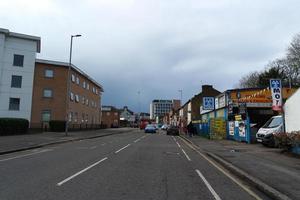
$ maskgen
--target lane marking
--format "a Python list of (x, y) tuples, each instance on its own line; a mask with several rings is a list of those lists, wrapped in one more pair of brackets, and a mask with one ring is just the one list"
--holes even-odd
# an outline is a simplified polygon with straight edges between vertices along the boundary
[(129, 144), (116, 151), (115, 152), (116, 154), (123, 150), (131, 145), (132, 144)]
[(105, 143), (104, 143), (100, 145), (102, 145), (103, 146), (107, 144)]
[(181, 148), (180, 144), (176, 141), (176, 145), (177, 144), (179, 148)]
[(57, 186), (60, 186), (74, 178), (79, 175), (85, 172), (95, 166), (108, 159), (107, 157), (104, 158), (91, 165), (80, 171), (69, 177), (58, 183), (57, 182)]
[(206, 160), (217, 169), (229, 178), (235, 183), (239, 186), (251, 196), (255, 198), (257, 200), (264, 200), (261, 198), (250, 189), (250, 188), (239, 181), (234, 177), (214, 162), (205, 155), (198, 150), (193, 146), (186, 141), (184, 139), (180, 138), (186, 145), (196, 152)]
[(135, 143), (139, 141), (140, 141), (141, 138), (138, 139), (133, 142)]
[(27, 157), (33, 155), (47, 152), (52, 151), (54, 150), (52, 149), (46, 149), (44, 150), (43, 150), (36, 152), (31, 153), (23, 155), (21, 155), (17, 156), (4, 159), (1, 159), (0, 162), (8, 161), (11, 160), (20, 158)]
[(189, 157), (185, 151), (181, 148), (182, 151), (186, 157), (188, 161), (191, 161), (190, 157)]
[(216, 200), (221, 200), (221, 198), (219, 196), (212, 187), (203, 175), (198, 169), (195, 170), (196, 172), (205, 184), (206, 186), (209, 190), (213, 196)]

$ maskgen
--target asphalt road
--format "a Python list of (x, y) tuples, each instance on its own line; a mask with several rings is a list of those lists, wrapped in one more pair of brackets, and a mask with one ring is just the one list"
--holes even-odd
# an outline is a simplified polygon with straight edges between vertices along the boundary
[(0, 200), (7, 200), (27, 199), (34, 200), (52, 199), (59, 200), (71, 199), (108, 200), (163, 200), (168, 199), (172, 200), (225, 199), (231, 200), (236, 199), (259, 199), (256, 192), (244, 185), (236, 179), (232, 178), (204, 157), (191, 149), (188, 144), (178, 137), (167, 136), (163, 134), (145, 134), (140, 131), (126, 133), (99, 138), (51, 146), (44, 148), (0, 156)]

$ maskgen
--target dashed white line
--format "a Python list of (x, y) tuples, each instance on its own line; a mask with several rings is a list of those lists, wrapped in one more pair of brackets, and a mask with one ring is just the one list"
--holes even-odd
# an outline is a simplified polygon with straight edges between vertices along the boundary
[(23, 155), (21, 155), (17, 156), (4, 159), (1, 159), (0, 162), (2, 162), (15, 159), (26, 157), (33, 155), (47, 152), (52, 151), (52, 149), (46, 149), (36, 152)]
[(117, 153), (118, 153), (126, 148), (130, 146), (130, 144), (127, 145), (116, 151), (114, 152)]
[(189, 157), (185, 151), (181, 148), (182, 151), (186, 157), (188, 161), (191, 161), (190, 157)]
[(85, 172), (95, 166), (108, 159), (107, 157), (104, 158), (91, 165), (80, 171), (69, 177), (58, 183), (57, 182), (57, 186), (60, 186), (74, 178), (79, 175)]
[(133, 142), (135, 143), (141, 140), (141, 138), (137, 139)]
[(195, 170), (196, 172), (203, 181), (204, 182), (206, 186), (212, 194), (215, 199), (217, 200), (221, 200), (221, 198), (219, 196), (212, 187), (203, 175), (198, 169)]
[(177, 144), (180, 149), (181, 147), (181, 146), (176, 140), (176, 144)]

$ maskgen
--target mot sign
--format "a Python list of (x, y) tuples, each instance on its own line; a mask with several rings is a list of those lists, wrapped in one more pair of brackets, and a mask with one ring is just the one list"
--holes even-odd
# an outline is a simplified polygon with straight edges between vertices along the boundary
[(272, 109), (275, 111), (281, 111), (282, 107), (282, 95), (281, 91), (282, 89), (281, 80), (279, 79), (271, 79), (270, 82), (270, 86), (272, 94)]
[(203, 97), (203, 110), (214, 110), (215, 108), (214, 106), (215, 102), (214, 97)]

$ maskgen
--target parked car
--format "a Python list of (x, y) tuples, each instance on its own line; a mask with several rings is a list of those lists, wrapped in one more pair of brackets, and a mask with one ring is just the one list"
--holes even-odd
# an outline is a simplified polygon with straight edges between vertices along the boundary
[(163, 130), (167, 130), (168, 126), (169, 125), (165, 124), (163, 125), (162, 125), (161, 129)]
[(172, 126), (171, 124), (171, 126), (167, 128), (167, 135), (179, 135), (179, 128), (176, 126)]
[(144, 132), (147, 133), (156, 133), (156, 127), (154, 125), (150, 124), (148, 124), (145, 128)]
[(280, 114), (279, 116), (274, 116), (267, 121), (258, 131), (256, 135), (256, 138), (257, 142), (263, 142), (263, 141), (265, 137), (265, 143), (271, 139), (272, 137), (273, 139), (273, 134), (274, 134), (278, 133), (283, 132), (283, 118)]

